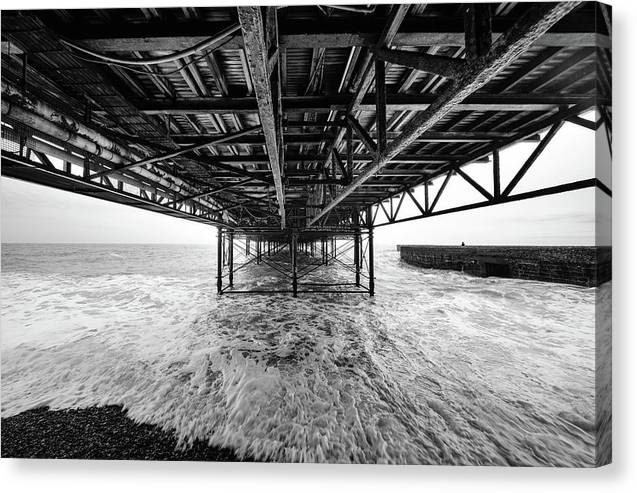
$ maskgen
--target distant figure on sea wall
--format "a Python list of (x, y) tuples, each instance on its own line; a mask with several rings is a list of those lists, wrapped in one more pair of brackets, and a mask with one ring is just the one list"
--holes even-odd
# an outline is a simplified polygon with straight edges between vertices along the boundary
[(463, 241), (461, 244), (461, 246), (465, 247), (463, 246), (465, 246), (465, 242)]

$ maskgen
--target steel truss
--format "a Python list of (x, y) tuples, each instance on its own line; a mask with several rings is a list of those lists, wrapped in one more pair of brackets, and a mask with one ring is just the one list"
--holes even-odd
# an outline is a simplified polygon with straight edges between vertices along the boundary
[[(334, 234), (329, 231), (316, 232), (310, 235), (296, 231), (284, 236), (279, 233), (270, 234), (241, 232), (231, 228), (217, 227), (217, 294), (260, 294), (291, 293), (295, 298), (300, 293), (363, 293), (371, 296), (375, 295), (374, 276), (373, 228), (356, 227), (345, 233)], [(269, 267), (289, 283), (289, 289), (235, 289), (235, 275), (250, 265), (261, 265)], [(308, 276), (329, 266), (336, 266), (353, 277), (351, 281), (341, 282), (304, 281)]]
[[(590, 178), (525, 192), (513, 193), (515, 188), (536, 162), (566, 121), (570, 122), (595, 132), (600, 131), (603, 125), (609, 151), (612, 155), (612, 128), (609, 117), (610, 107), (600, 106), (597, 110), (599, 116), (595, 122), (582, 118), (577, 114), (571, 116), (565, 115), (554, 123), (513, 177), (506, 186), (502, 182), (500, 172), (501, 167), (500, 152), (506, 146), (492, 149), (486, 153), (475, 157), (472, 162), (491, 157), (493, 178), (492, 185), (493, 193), (487, 190), (458, 165), (448, 166), (441, 175), (442, 182), (433, 198), (428, 191), (432, 183), (432, 178), (425, 178), (415, 185), (423, 185), (423, 194), (416, 194), (413, 186), (407, 187), (382, 199), (374, 204), (365, 212), (360, 212), (360, 221), (370, 220), (374, 227), (384, 226), (414, 220), (522, 200), (589, 188), (596, 188), (612, 198), (612, 190), (598, 178)], [(443, 209), (436, 208), (448, 185), (453, 180), (462, 180), (470, 185), (483, 196), (485, 200)], [(415, 215), (398, 218), (405, 199), (415, 205), (420, 213)]]
[[(374, 295), (373, 229), (380, 226), (592, 187), (611, 195), (610, 187), (595, 178), (518, 193), (519, 184), (566, 121), (606, 134), (609, 146), (612, 138), (612, 103), (611, 16), (606, 6), (575, 2), (501, 4), (469, 4), (452, 15), (433, 4), (376, 6), (374, 15), (317, 16), (309, 8), (227, 7), (159, 11), (130, 9), (126, 12), (86, 11), (3, 12), (2, 97), (2, 175), (207, 224), (218, 226), (218, 293), (240, 293), (234, 281), (249, 265), (266, 265), (290, 282), (290, 289), (265, 292), (361, 292)], [(538, 143), (536, 148), (508, 184), (500, 178), (500, 151), (522, 141)], [(449, 184), (456, 180), (467, 182), (483, 199), (455, 207), (440, 208)], [(353, 281), (340, 285), (307, 282), (310, 275), (332, 264), (353, 276)], [(477, 162), (493, 163), (493, 187), (481, 185), (464, 167)], [(138, 66), (133, 71), (91, 62), (94, 55), (122, 57)], [(174, 71), (174, 55), (208, 41), (215, 44), (204, 54), (177, 59), (178, 71)], [(601, 117), (594, 123), (581, 116), (595, 107)], [(404, 218), (407, 203), (412, 203), (420, 213)], [(293, 86), (292, 76), (308, 80), (306, 88)], [(298, 48), (312, 49), (311, 60), (303, 58)], [(442, 184), (430, 198), (433, 180)], [(173, 53), (159, 58), (151, 52)]]

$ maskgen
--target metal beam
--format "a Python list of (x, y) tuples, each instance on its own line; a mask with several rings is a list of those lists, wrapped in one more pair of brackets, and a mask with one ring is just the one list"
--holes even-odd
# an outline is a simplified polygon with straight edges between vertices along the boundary
[(376, 154), (377, 150), (377, 145), (371, 137), (367, 132), (351, 114), (347, 114), (347, 119), (351, 127), (354, 131), (360, 140), (371, 154)]
[[(467, 95), (456, 103), (456, 109), (464, 111), (547, 111), (563, 105), (578, 104), (589, 98), (591, 94), (568, 94), (552, 92), (550, 93), (525, 93), (479, 94)], [(142, 113), (150, 115), (163, 114), (199, 114), (256, 113), (259, 109), (257, 102), (253, 97), (191, 97), (172, 99), (137, 99), (134, 104)], [(342, 94), (310, 96), (286, 96), (281, 98), (283, 112), (314, 112), (347, 111), (355, 100), (355, 96), (347, 93)], [(426, 109), (438, 99), (439, 93), (408, 94), (392, 93), (387, 95), (387, 108), (396, 111), (421, 111)], [(362, 97), (355, 109), (366, 111), (375, 111), (375, 94), (370, 94)], [(338, 120), (311, 124), (320, 127), (339, 126), (344, 131)]]
[(468, 4), (464, 19), (465, 23), (465, 49), (467, 58), (472, 59), (484, 56), (488, 53), (492, 42), (492, 26), (491, 5), (487, 4)]
[[(373, 65), (372, 60), (372, 54), (370, 51), (366, 56), (361, 63), (361, 68), (357, 76), (355, 87), (355, 91), (345, 110), (345, 116), (348, 117), (358, 110), (367, 92), (372, 80), (374, 73), (372, 70)], [(383, 28), (375, 43), (375, 48), (382, 48), (390, 45), (397, 33), (410, 7), (407, 3), (400, 5), (393, 5), (388, 15), (388, 19), (385, 23)], [(328, 153), (332, 149), (337, 148), (344, 137), (346, 132), (344, 128), (340, 128), (334, 139), (328, 146)], [(377, 102), (375, 96), (372, 103), (375, 111)]]
[[(109, 186), (91, 181), (79, 176), (69, 174), (59, 170), (36, 166), (33, 162), (19, 156), (3, 150), (2, 155), (1, 175), (87, 196), (131, 206), (176, 217), (206, 224), (220, 225), (225, 226), (224, 222), (212, 219), (206, 215), (190, 213), (178, 210), (125, 191), (115, 189)], [(206, 214), (211, 210), (207, 208)]]
[(220, 187), (202, 192), (197, 194), (182, 198), (169, 202), (163, 205), (170, 206), (179, 203), (216, 194), (230, 189), (235, 187), (244, 185), (251, 182), (256, 180), (253, 178), (248, 178), (248, 179), (233, 183)]
[(460, 212), (506, 203), (547, 196), (562, 193), (590, 188), (596, 188), (612, 197), (612, 191), (602, 182), (595, 178), (591, 178), (554, 186), (507, 196), (502, 196), (499, 198), (445, 209), (437, 211), (430, 210), (425, 214), (400, 219), (375, 225), (377, 227), (420, 219), (447, 214)]
[(553, 125), (547, 134), (534, 150), (507, 186), (501, 194), (507, 197), (513, 189), (519, 182), (551, 141), (563, 124), (563, 120)]
[(258, 105), (259, 115), (263, 129), (270, 166), (274, 182), (281, 220), (281, 228), (285, 228), (285, 194), (282, 181), (281, 163), (280, 159), (282, 150), (279, 145), (281, 136), (280, 127), (280, 121), (277, 117), (277, 109), (281, 102), (274, 99), (269, 61), (268, 48), (265, 41), (266, 29), (260, 7), (237, 7), (243, 35), (245, 51)]
[(197, 144), (175, 151), (162, 154), (161, 155), (133, 162), (95, 173), (90, 178), (94, 178), (119, 172), (129, 169), (158, 162), (172, 159), (180, 156), (217, 143), (227, 142), (239, 137), (255, 132), (261, 129), (260, 125), (237, 132), (223, 135), (202, 143)]
[(385, 152), (387, 145), (387, 111), (385, 62), (381, 60), (377, 59), (374, 64), (375, 72), (375, 90), (376, 106), (375, 111), (376, 115), (377, 143), (377, 148), (379, 155)]
[[(414, 142), (419, 143), (486, 143), (511, 137), (515, 134), (509, 132), (471, 131), (441, 131), (439, 132), (425, 132)], [(334, 138), (331, 132), (315, 132), (311, 133), (285, 133), (285, 144), (318, 144), (328, 139)], [(224, 142), (208, 145), (214, 147), (223, 147), (232, 145), (255, 146), (265, 146), (265, 141), (262, 135), (249, 135), (234, 139), (230, 142)], [(206, 135), (191, 133), (182, 133), (178, 134), (171, 134), (171, 139), (179, 145), (191, 145), (205, 142), (209, 142), (211, 135)], [(399, 136), (401, 132), (387, 132), (387, 138), (391, 140)], [(595, 123), (584, 119), (586, 128), (595, 129)], [(376, 132), (368, 133), (371, 139), (376, 138)], [(535, 141), (539, 140), (539, 135), (528, 139)], [(580, 124), (574, 117), (568, 121)], [(353, 141), (361, 141), (354, 137)]]
[[(269, 156), (265, 154), (252, 154), (250, 155), (221, 155), (210, 157), (199, 156), (195, 158), (187, 158), (193, 161), (200, 162), (214, 166), (218, 163), (261, 164), (265, 164), (269, 163)], [(419, 154), (401, 154), (395, 157), (392, 161), (394, 163), (413, 164), (426, 163), (445, 163), (454, 160), (461, 160), (468, 156), (464, 154), (457, 154), (421, 153)], [(288, 153), (283, 157), (287, 164), (295, 163), (324, 161), (327, 159), (331, 159), (331, 155), (327, 155), (323, 153)], [(355, 162), (368, 162), (373, 158), (373, 154), (353, 154), (351, 159)], [(264, 172), (267, 170), (254, 170), (258, 172)], [(242, 171), (237, 168), (232, 168), (237, 171)]]
[[(222, 31), (230, 25), (226, 22), (210, 22), (192, 21), (173, 24), (154, 23), (143, 24), (131, 23), (82, 26), (73, 24), (72, 30), (66, 25), (59, 26), (66, 36), (89, 49), (102, 52), (139, 51), (179, 51), (187, 49), (210, 38), (210, 33)], [(350, 19), (340, 21), (336, 19), (324, 22), (294, 20), (280, 26), (280, 48), (329, 48), (374, 47), (378, 40), (378, 32), (382, 29), (384, 18), (365, 17), (357, 22)], [(407, 18), (392, 41), (393, 46), (433, 46), (437, 45), (465, 47), (465, 31), (462, 17), (451, 17), (434, 17), (429, 21), (420, 17)], [(565, 22), (536, 38), (534, 46), (550, 46), (573, 47), (589, 46), (610, 47), (610, 38), (604, 33), (595, 32), (590, 29), (590, 16), (575, 13)], [(492, 39), (496, 40), (511, 26), (510, 18), (496, 17), (493, 21)], [(224, 49), (243, 49), (244, 41), (240, 35), (228, 36)]]
[(552, 26), (579, 5), (579, 2), (562, 2), (547, 4), (533, 4), (518, 20), (512, 28), (496, 41), (486, 56), (470, 61), (467, 70), (449, 85), (429, 107), (409, 122), (403, 130), (403, 134), (392, 142), (385, 153), (372, 161), (358, 177), (337, 196), (333, 198), (330, 204), (312, 218), (308, 225), (312, 224), (335, 208), (342, 200), (355, 191), (358, 187), (385, 167), (390, 160), (414, 142), (420, 134), (428, 130), (450, 112), (456, 108), (458, 104), (487, 83), (497, 74), (520, 56), (544, 33)]
[(436, 74), (453, 79), (464, 69), (466, 62), (462, 59), (443, 56), (392, 49), (381, 48), (374, 51), (378, 59), (394, 64), (413, 68), (423, 72)]

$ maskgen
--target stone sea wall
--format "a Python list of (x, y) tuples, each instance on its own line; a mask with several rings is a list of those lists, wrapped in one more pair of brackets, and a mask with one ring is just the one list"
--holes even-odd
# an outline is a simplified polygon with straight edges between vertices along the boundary
[(612, 273), (612, 252), (611, 247), (550, 246), (546, 247), (530, 246), (444, 246), (422, 245), (399, 245), (398, 249), (402, 260), (412, 265), (427, 268), (456, 270), (483, 277), (492, 276), (572, 284), (583, 286), (597, 286), (611, 279)]

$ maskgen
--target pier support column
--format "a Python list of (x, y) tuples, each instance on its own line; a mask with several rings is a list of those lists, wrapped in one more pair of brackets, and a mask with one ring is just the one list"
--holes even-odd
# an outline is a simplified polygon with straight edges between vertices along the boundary
[(360, 246), (361, 242), (360, 239), (359, 216), (356, 210), (353, 215), (353, 221), (355, 229), (354, 236), (354, 249), (353, 256), (354, 254), (355, 277), (355, 283), (358, 288), (360, 285)]
[(218, 226), (217, 231), (217, 292), (219, 295), (222, 294), (222, 263), (223, 237), (222, 228)]
[(297, 234), (292, 232), (290, 248), (291, 253), (292, 273), (292, 283), (293, 297), (297, 298), (298, 294), (297, 291), (298, 287), (297, 278)]
[(230, 232), (228, 235), (228, 255), (229, 277), (229, 286), (232, 287), (233, 285), (233, 276), (234, 244), (234, 232)]
[(370, 207), (367, 212), (368, 241), (368, 253), (369, 275), (369, 292), (370, 296), (374, 296), (375, 292), (374, 271), (374, 258), (373, 235), (373, 217), (372, 212)]
[(323, 263), (328, 266), (327, 244), (327, 239), (322, 237), (321, 242), (322, 263)]

